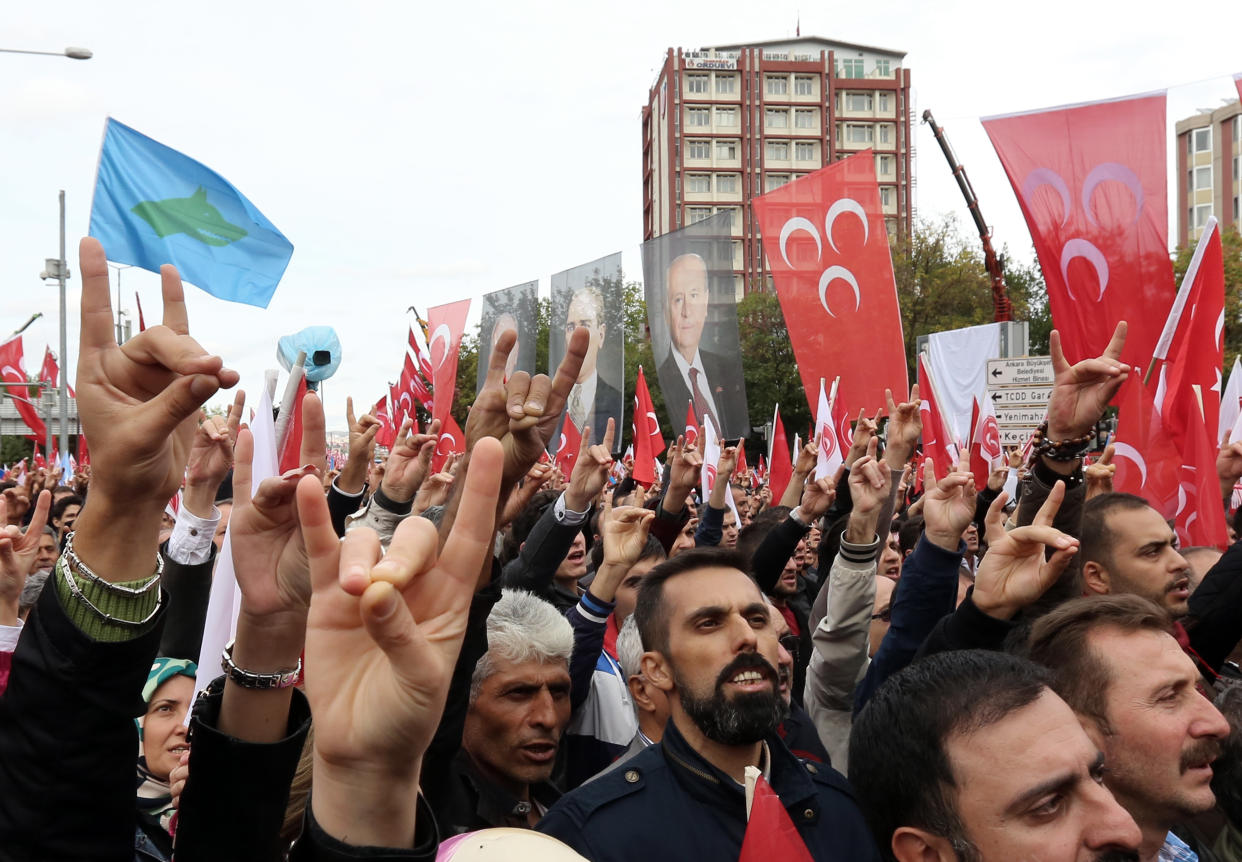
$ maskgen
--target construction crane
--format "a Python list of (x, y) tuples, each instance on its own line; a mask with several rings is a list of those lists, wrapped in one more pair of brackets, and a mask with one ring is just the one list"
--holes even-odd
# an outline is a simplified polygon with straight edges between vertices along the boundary
[(994, 310), (994, 321), (1003, 322), (1012, 320), (1012, 306), (1007, 294), (1001, 264), (991, 243), (991, 232), (982, 216), (977, 198), (964, 169), (959, 163), (941, 127), (937, 125), (930, 110), (924, 110), (922, 120), (929, 125), (935, 138), (946, 158), (953, 174), (966, 201), (967, 207), (978, 229), (984, 252), (985, 267), (990, 276)]

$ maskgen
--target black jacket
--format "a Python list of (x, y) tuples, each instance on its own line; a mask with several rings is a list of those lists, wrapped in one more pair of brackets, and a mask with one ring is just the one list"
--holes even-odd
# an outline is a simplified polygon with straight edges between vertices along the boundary
[[(559, 839), (593, 862), (660, 862), (678, 860), (737, 860), (747, 824), (744, 788), (705, 760), (692, 748), (670, 720), (661, 742), (635, 755), (622, 767), (606, 773), (564, 796), (536, 828)], [(775, 733), (765, 739), (770, 753), (770, 782), (815, 861), (876, 862), (881, 858), (845, 779), (830, 767), (802, 761), (793, 755)]]

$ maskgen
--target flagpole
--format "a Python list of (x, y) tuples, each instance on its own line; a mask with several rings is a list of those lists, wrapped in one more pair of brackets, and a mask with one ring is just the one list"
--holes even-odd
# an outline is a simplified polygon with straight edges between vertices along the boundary
[(67, 341), (66, 300), (66, 281), (67, 275), (65, 209), (65, 191), (59, 190), (59, 258), (58, 273), (60, 312), (59, 327), (60, 349), (60, 368), (58, 394), (60, 430), (59, 437), (61, 452), (67, 451), (67, 423), (68, 419), (67, 400), (67, 382), (68, 364)]

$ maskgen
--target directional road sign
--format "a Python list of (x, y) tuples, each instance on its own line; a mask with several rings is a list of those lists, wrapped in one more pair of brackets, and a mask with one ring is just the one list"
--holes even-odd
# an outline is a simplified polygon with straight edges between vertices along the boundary
[(988, 360), (987, 382), (988, 388), (1014, 386), (1051, 386), (1055, 380), (1050, 357), (1032, 357), (1002, 358)]

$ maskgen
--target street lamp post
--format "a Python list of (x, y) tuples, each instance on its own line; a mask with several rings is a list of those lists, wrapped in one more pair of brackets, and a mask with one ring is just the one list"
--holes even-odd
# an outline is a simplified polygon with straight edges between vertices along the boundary
[(66, 282), (69, 277), (66, 259), (65, 196), (64, 189), (59, 191), (59, 259), (45, 259), (45, 270), (40, 274), (43, 279), (57, 278), (59, 286), (59, 325), (60, 369), (58, 392), (60, 430), (59, 431), (59, 450), (63, 453), (68, 452), (67, 427), (68, 420), (67, 389), (68, 357), (67, 351)]

